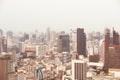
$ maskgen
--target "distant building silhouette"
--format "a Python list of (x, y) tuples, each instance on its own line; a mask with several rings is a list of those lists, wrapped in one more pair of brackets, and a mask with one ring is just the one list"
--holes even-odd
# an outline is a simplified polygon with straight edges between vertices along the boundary
[(3, 32), (0, 28), (0, 39), (3, 35)]
[(7, 52), (7, 39), (4, 38), (6, 37), (2, 37), (1, 39), (0, 37), (0, 53), (5, 52)]
[(61, 53), (64, 52), (70, 52), (70, 46), (69, 35), (64, 34), (60, 34), (58, 37), (57, 44), (57, 52)]
[(7, 31), (7, 39), (10, 39), (8, 38), (12, 39), (13, 37), (13, 32), (11, 31)]

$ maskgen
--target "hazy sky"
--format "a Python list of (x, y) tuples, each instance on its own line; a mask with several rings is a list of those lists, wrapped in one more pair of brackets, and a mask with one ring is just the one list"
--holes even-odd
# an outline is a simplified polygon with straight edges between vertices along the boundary
[(45, 31), (47, 27), (51, 27), (51, 29), (58, 31), (62, 30), (66, 30), (67, 31), (71, 29), (74, 29), (78, 27), (83, 28), (85, 28), (85, 30), (91, 32), (89, 31), (98, 30), (103, 31), (105, 27), (111, 28), (114, 26), (116, 30), (120, 31), (120, 0), (0, 0), (0, 28), (2, 28), (4, 30), (23, 31), (35, 31), (35, 29), (38, 29), (40, 31)]

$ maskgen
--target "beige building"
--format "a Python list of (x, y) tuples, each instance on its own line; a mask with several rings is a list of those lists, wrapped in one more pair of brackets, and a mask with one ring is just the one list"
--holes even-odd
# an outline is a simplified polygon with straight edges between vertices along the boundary
[(87, 74), (87, 63), (85, 61), (81, 60), (72, 60), (72, 80), (86, 80)]

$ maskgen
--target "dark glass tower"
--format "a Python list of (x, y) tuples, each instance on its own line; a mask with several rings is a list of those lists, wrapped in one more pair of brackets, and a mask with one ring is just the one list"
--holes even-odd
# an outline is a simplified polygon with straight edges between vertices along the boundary
[(84, 32), (84, 29), (80, 28), (77, 28), (77, 51), (78, 55), (88, 56), (86, 54), (86, 36)]

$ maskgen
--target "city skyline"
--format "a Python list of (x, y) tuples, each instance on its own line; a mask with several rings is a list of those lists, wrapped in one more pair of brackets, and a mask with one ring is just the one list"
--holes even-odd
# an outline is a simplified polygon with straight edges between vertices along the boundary
[(0, 0), (0, 80), (120, 80), (120, 0)]
[(4, 31), (11, 30), (15, 31), (32, 32), (36, 30), (37, 28), (40, 32), (42, 31), (46, 31), (46, 28), (49, 27), (53, 30), (60, 31), (64, 30), (68, 31), (71, 29), (76, 29), (77, 27), (84, 28), (85, 30), (85, 32), (98, 31), (98, 30), (103, 32), (106, 27), (111, 28), (113, 27), (120, 32), (120, 15), (119, 17), (120, 11), (120, 4), (119, 0), (98, 0), (100, 1), (93, 0), (89, 1), (85, 0), (77, 0), (79, 1), (68, 0), (62, 1), (64, 0), (59, 1), (53, 0), (43, 0), (45, 1), (39, 0), (34, 1), (32, 0), (11, 0), (13, 1), (5, 0), (1, 0), (0, 3), (0, 28), (4, 30)]

